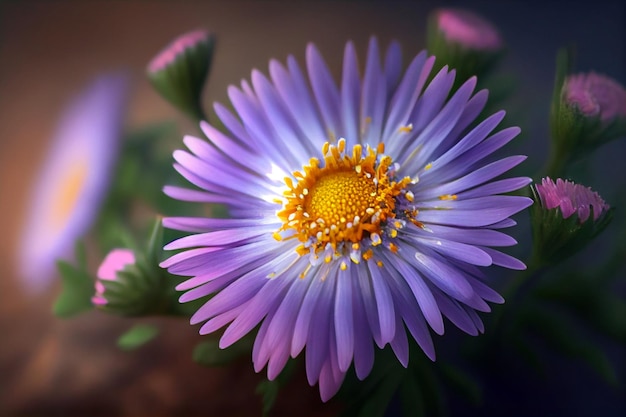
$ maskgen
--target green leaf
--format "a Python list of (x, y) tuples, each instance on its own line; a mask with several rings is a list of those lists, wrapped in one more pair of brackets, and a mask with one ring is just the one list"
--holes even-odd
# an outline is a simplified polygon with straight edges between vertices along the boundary
[(618, 378), (615, 371), (606, 354), (600, 347), (595, 345), (590, 341), (578, 334), (567, 321), (560, 319), (554, 315), (536, 313), (531, 319), (535, 326), (535, 330), (543, 337), (545, 342), (557, 351), (561, 352), (571, 357), (581, 359), (586, 363), (610, 384), (614, 385), (618, 384)]
[(77, 241), (75, 245), (75, 252), (76, 262), (78, 266), (81, 270), (87, 270), (87, 254), (86, 245), (81, 241)]
[(574, 52), (572, 47), (560, 49), (557, 53), (556, 60), (556, 66), (554, 87), (552, 99), (552, 107), (553, 111), (559, 108), (560, 104), (562, 87), (566, 77), (571, 72), (573, 65), (573, 58)]
[(157, 217), (154, 221), (151, 229), (150, 236), (148, 242), (146, 251), (147, 255), (147, 260), (149, 264), (155, 266), (159, 263), (161, 254), (163, 251), (163, 230), (162, 221), (161, 217)]
[(387, 409), (398, 389), (407, 370), (403, 369), (399, 372), (389, 372), (384, 379), (383, 377), (371, 392), (358, 405), (358, 417), (380, 417), (384, 416)]
[(482, 392), (480, 386), (464, 371), (455, 366), (450, 365), (441, 361), (438, 365), (442, 376), (444, 376), (454, 389), (458, 390), (462, 394), (474, 405), (479, 406), (482, 402)]
[(192, 356), (194, 361), (205, 366), (220, 366), (228, 364), (238, 357), (245, 353), (249, 352), (251, 345), (251, 338), (245, 338), (225, 349), (220, 349), (218, 340), (212, 340), (198, 343), (194, 349)]
[(196, 345), (193, 351), (192, 357), (195, 362), (205, 366), (217, 366), (224, 365), (230, 362), (237, 355), (232, 355), (230, 350), (226, 349), (220, 349), (217, 341), (209, 341), (205, 342), (201, 342)]
[(420, 386), (422, 390), (425, 401), (424, 405), (427, 411), (427, 415), (448, 415), (447, 404), (448, 404), (445, 393), (445, 390), (438, 375), (438, 363), (433, 363), (421, 352), (413, 354), (414, 351), (419, 348), (416, 343), (412, 344), (413, 349), (411, 358), (416, 358), (411, 367), (413, 377), (420, 382)]
[(172, 121), (165, 121), (142, 127), (127, 133), (124, 142), (125, 146), (131, 147), (142, 151), (148, 148), (154, 147), (155, 142), (164, 138), (170, 137), (176, 133), (176, 123)]
[(94, 278), (87, 272), (74, 266), (66, 261), (58, 261), (57, 267), (61, 276), (62, 284), (62, 291), (56, 300), (53, 306), (53, 313), (57, 316), (63, 318), (68, 318), (89, 310), (93, 308), (91, 301), (94, 291)]
[(393, 372), (381, 381), (365, 400), (361, 405), (358, 415), (360, 417), (383, 417), (390, 403), (398, 389), (402, 381), (405, 372)]
[(601, 272), (590, 272), (581, 274), (573, 273), (569, 274), (565, 273), (560, 275), (553, 282), (545, 284), (535, 289), (533, 295), (538, 299), (547, 301), (567, 308), (582, 322), (589, 323), (594, 329), (598, 330), (622, 343), (626, 343), (626, 302), (616, 295), (608, 283), (604, 284), (597, 282)]
[(544, 376), (546, 375), (546, 370), (544, 364), (541, 359), (536, 347), (532, 344), (527, 335), (519, 333), (513, 337), (511, 345), (517, 352), (520, 358), (526, 361), (529, 366), (535, 370), (539, 375)]
[(257, 385), (255, 392), (262, 396), (262, 415), (267, 416), (273, 407), (278, 395), (280, 388), (278, 384), (274, 381), (264, 380)]
[(402, 407), (403, 416), (411, 416), (417, 417), (426, 416), (426, 411), (424, 405), (424, 396), (415, 378), (411, 375), (407, 375), (404, 379), (400, 387), (400, 396)]
[(262, 409), (262, 416), (268, 416), (278, 396), (279, 391), (292, 377), (295, 367), (295, 360), (289, 360), (279, 375), (272, 381), (265, 379), (258, 384), (255, 391), (257, 394), (261, 395), (263, 404)]
[(160, 330), (156, 326), (150, 325), (143, 325), (139, 324), (134, 326), (118, 338), (117, 344), (120, 349), (130, 351), (139, 348), (157, 336)]

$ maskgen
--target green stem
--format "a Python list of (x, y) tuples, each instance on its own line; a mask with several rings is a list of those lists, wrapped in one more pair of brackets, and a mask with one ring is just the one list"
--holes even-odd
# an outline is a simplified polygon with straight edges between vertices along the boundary
[(503, 290), (502, 294), (507, 303), (507, 308), (502, 307), (494, 311), (492, 322), (492, 335), (499, 334), (500, 330), (499, 328), (501, 324), (506, 312), (514, 309), (519, 297), (519, 291), (522, 286), (530, 283), (543, 273), (546, 267), (541, 261), (535, 250), (534, 249), (529, 264), (526, 270), (522, 271), (515, 276)]
[(548, 176), (553, 179), (565, 177), (567, 165), (569, 164), (570, 158), (568, 154), (559, 149), (553, 149), (550, 153), (549, 158), (543, 170), (546, 176)]
[(200, 121), (205, 121), (209, 122), (208, 118), (199, 100), (190, 106), (187, 106), (184, 110), (188, 117), (190, 117), (195, 124), (199, 125)]

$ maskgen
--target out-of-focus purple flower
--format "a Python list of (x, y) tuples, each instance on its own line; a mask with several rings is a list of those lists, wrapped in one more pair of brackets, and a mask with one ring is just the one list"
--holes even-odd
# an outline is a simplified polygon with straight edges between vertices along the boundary
[(181, 35), (175, 39), (151, 60), (147, 67), (147, 74), (156, 90), (167, 100), (176, 107), (190, 116), (198, 120), (204, 120), (205, 116), (201, 103), (201, 94), (210, 69), (215, 40), (212, 34), (205, 30), (199, 29)]
[(448, 42), (453, 42), (467, 49), (485, 51), (492, 51), (499, 50), (503, 45), (502, 39), (496, 27), (483, 17), (476, 14), (468, 10), (447, 8), (434, 11), (434, 14), (437, 27)]
[(112, 281), (116, 280), (117, 273), (122, 270), (128, 265), (135, 264), (135, 256), (133, 251), (129, 249), (115, 249), (110, 251), (102, 262), (97, 272), (97, 279), (95, 283), (95, 294), (92, 298), (92, 303), (97, 306), (102, 306), (107, 304), (106, 298), (104, 297), (105, 287), (102, 281)]
[(57, 260), (70, 256), (76, 241), (87, 232), (98, 214), (102, 202), (106, 195), (113, 174), (112, 170), (119, 154), (120, 137), (127, 91), (126, 77), (119, 74), (112, 74), (99, 77), (71, 103), (62, 118), (46, 159), (36, 180), (28, 208), (19, 251), (18, 268), (26, 283), (26, 288), (35, 293), (46, 288), (54, 274)]
[(598, 193), (591, 190), (591, 188), (565, 180), (557, 179), (556, 182), (548, 177), (541, 180), (541, 184), (537, 184), (535, 187), (540, 198), (541, 204), (544, 208), (550, 210), (558, 207), (562, 214), (563, 218), (568, 218), (576, 212), (580, 223), (586, 222), (591, 213), (591, 209), (593, 209), (593, 220), (596, 221), (610, 209), (609, 205), (605, 203)]
[(502, 195), (529, 184), (530, 178), (501, 178), (503, 174), (523, 161), (524, 155), (499, 159), (492, 154), (519, 134), (517, 126), (494, 131), (505, 115), (502, 111), (473, 126), (486, 103), (487, 91), (474, 93), (476, 78), (469, 79), (456, 91), (451, 91), (456, 74), (445, 67), (427, 84), (435, 58), (423, 52), (414, 57), (403, 74), (399, 44), (392, 42), (381, 65), (378, 41), (371, 39), (362, 78), (353, 43), (346, 44), (341, 84), (338, 88), (316, 46), (309, 45), (305, 54), (308, 78), (291, 55), (286, 66), (272, 59), (269, 66), (270, 79), (255, 69), (250, 80), (228, 90), (236, 115), (217, 103), (214, 109), (229, 133), (222, 133), (206, 122), (200, 125), (210, 142), (187, 135), (183, 141), (190, 151), (175, 151), (175, 168), (200, 191), (167, 185), (165, 193), (183, 201), (227, 204), (231, 218), (164, 218), (164, 226), (191, 233), (165, 246), (166, 250), (184, 250), (160, 264), (172, 274), (191, 277), (177, 286), (183, 303), (214, 294), (191, 318), (191, 324), (204, 323), (199, 332), (207, 335), (227, 325), (219, 344), (225, 349), (260, 324), (252, 354), (256, 372), (267, 366), (268, 377), (274, 380), (290, 357), (296, 357), (306, 348), (306, 372), (310, 385), (318, 383), (324, 401), (336, 394), (352, 362), (358, 378), (365, 378), (373, 367), (374, 343), (381, 348), (389, 343), (402, 365), (409, 363), (407, 329), (429, 358), (436, 359), (429, 328), (444, 333), (444, 317), (472, 336), (485, 330), (477, 311), (490, 311), (489, 302), (503, 302), (502, 298), (485, 284), (482, 267), (497, 265), (514, 269), (525, 269), (524, 264), (492, 247), (515, 245), (515, 240), (499, 230), (516, 224), (510, 217), (533, 203), (526, 197)]
[(616, 118), (626, 118), (626, 91), (623, 86), (611, 78), (594, 72), (582, 73), (568, 76), (565, 80), (562, 92), (566, 104), (576, 107), (582, 114), (588, 117), (599, 117), (604, 122), (609, 122)]

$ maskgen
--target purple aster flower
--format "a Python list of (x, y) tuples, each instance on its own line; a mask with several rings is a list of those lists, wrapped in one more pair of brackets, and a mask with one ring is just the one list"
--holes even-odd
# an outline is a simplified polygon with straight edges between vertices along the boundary
[(593, 221), (596, 221), (609, 210), (609, 205), (605, 203), (598, 193), (591, 190), (591, 188), (565, 180), (559, 178), (555, 182), (548, 177), (541, 180), (543, 181), (535, 186), (543, 208), (550, 210), (558, 207), (562, 214), (563, 218), (567, 219), (575, 213), (577, 214), (580, 224), (586, 222), (590, 215), (593, 208)]
[(589, 73), (582, 73), (568, 76), (565, 80), (562, 92), (566, 103), (577, 108), (584, 115), (588, 117), (599, 117), (603, 122), (607, 122), (617, 118), (626, 118), (626, 89), (616, 81), (606, 76), (592, 72)]
[(437, 10), (434, 14), (437, 27), (445, 37), (448, 42), (454, 42), (467, 49), (473, 50), (490, 51), (494, 51), (500, 49), (503, 44), (500, 34), (494, 25), (482, 17), (468, 10), (446, 8)]
[(98, 213), (112, 177), (112, 170), (119, 152), (119, 144), (127, 86), (126, 78), (120, 75), (106, 75), (98, 78), (72, 102), (61, 120), (54, 141), (34, 187), (24, 227), (18, 261), (21, 274), (26, 280), (28, 288), (35, 292), (43, 290), (54, 275), (56, 261), (71, 254), (76, 241), (87, 232)]
[(270, 79), (254, 69), (251, 83), (242, 80), (241, 89), (231, 85), (228, 91), (236, 116), (219, 103), (214, 109), (228, 131), (224, 134), (208, 123), (200, 124), (209, 141), (189, 136), (183, 140), (190, 151), (175, 151), (175, 168), (201, 191), (166, 185), (164, 191), (173, 198), (193, 202), (227, 204), (231, 218), (164, 218), (164, 226), (191, 233), (165, 246), (165, 250), (184, 250), (161, 263), (172, 274), (191, 277), (177, 286), (183, 303), (214, 294), (191, 318), (191, 324), (204, 323), (199, 332), (206, 335), (226, 326), (219, 345), (225, 349), (259, 325), (252, 354), (256, 372), (267, 366), (268, 379), (276, 378), (288, 360), (305, 350), (306, 373), (311, 386), (317, 382), (324, 402), (337, 392), (352, 362), (358, 378), (365, 378), (373, 366), (374, 348), (389, 344), (404, 367), (409, 363), (407, 329), (429, 358), (436, 359), (429, 328), (438, 334), (444, 334), (443, 316), (472, 336), (485, 330), (477, 311), (490, 311), (489, 302), (503, 302), (502, 298), (486, 285), (481, 267), (496, 265), (516, 269), (526, 268), (521, 262), (493, 248), (517, 243), (499, 230), (516, 224), (509, 217), (532, 204), (532, 199), (504, 194), (529, 184), (530, 178), (500, 178), (503, 174), (524, 160), (525, 156), (495, 157), (491, 155), (515, 137), (520, 129), (515, 127), (493, 132), (505, 115), (501, 111), (479, 123), (474, 123), (487, 101), (487, 91), (474, 92), (476, 78), (469, 79), (455, 92), (450, 92), (456, 73), (445, 67), (427, 84), (435, 58), (422, 51), (402, 74), (400, 45), (392, 42), (381, 65), (378, 42), (370, 40), (364, 73), (361, 78), (353, 43), (346, 44), (341, 84), (338, 88), (316, 46), (308, 45), (306, 56), (308, 78), (291, 55), (285, 66), (273, 59), (269, 65)]
[(92, 298), (92, 303), (97, 306), (102, 306), (107, 304), (106, 298), (104, 297), (105, 287), (101, 280), (112, 281), (116, 280), (117, 273), (123, 270), (127, 265), (131, 265), (135, 263), (135, 256), (133, 251), (128, 249), (115, 249), (110, 251), (102, 262), (97, 272), (97, 279), (95, 283), (95, 294)]

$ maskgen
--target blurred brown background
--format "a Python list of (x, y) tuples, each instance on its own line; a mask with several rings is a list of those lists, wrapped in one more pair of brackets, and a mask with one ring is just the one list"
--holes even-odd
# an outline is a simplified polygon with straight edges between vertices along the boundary
[[(142, 73), (151, 57), (179, 33), (204, 26), (219, 35), (205, 102), (226, 101), (226, 86), (249, 76), (252, 67), (266, 71), (269, 58), (285, 59), (291, 52), (303, 63), (305, 46), (310, 40), (316, 43), (337, 75), (346, 39), (353, 39), (362, 58), (369, 36), (375, 33), (384, 45), (391, 39), (400, 39), (406, 57), (424, 48), (426, 14), (435, 7), (460, 3), (485, 15), (500, 27), (511, 51), (503, 66), (514, 71), (523, 85), (522, 100), (530, 111), (526, 119), (533, 122), (522, 147), (536, 156), (528, 163), (540, 167), (546, 149), (547, 101), (551, 93), (554, 53), (569, 41), (579, 43), (579, 69), (605, 72), (624, 83), (624, 6), (618, 1), (572, 2), (499, 2), (494, 0), (477, 2), (271, 1), (110, 1), (0, 2), (0, 229), (4, 233), (0, 243), (0, 416), (58, 416), (105, 415), (135, 416), (198, 415), (231, 416), (260, 415), (260, 400), (253, 390), (260, 377), (254, 373), (248, 358), (229, 369), (205, 369), (189, 360), (197, 330), (180, 321), (162, 321), (164, 336), (138, 352), (124, 353), (115, 348), (115, 337), (128, 326), (123, 321), (94, 312), (65, 322), (51, 317), (50, 306), (60, 288), (56, 285), (44, 296), (28, 297), (15, 274), (14, 256), (29, 187), (46, 152), (46, 146), (65, 103), (98, 72), (125, 67), (134, 75), (134, 92), (126, 125), (130, 127), (164, 119), (179, 120), (181, 132), (193, 128), (151, 90)], [(278, 400), (274, 415), (333, 415), (337, 405), (321, 405), (316, 388), (309, 388), (301, 374)], [(623, 177), (623, 148), (612, 144), (596, 158), (604, 160), (602, 176)], [(604, 195), (608, 201), (618, 192), (607, 190)]]

